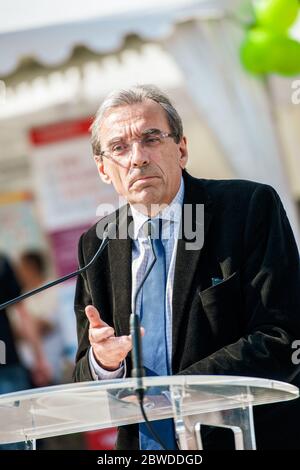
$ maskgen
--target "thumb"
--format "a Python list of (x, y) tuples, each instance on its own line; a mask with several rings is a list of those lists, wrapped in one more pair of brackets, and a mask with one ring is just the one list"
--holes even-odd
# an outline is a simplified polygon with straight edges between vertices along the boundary
[(90, 327), (93, 328), (99, 328), (108, 326), (110, 326), (101, 319), (99, 311), (92, 305), (88, 305), (85, 309), (85, 312), (90, 324)]

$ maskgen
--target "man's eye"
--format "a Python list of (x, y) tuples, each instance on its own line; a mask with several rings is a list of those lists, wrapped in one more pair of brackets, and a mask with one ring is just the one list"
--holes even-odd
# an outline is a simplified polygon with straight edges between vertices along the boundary
[(146, 145), (149, 144), (149, 145), (156, 144), (160, 143), (161, 140), (160, 137), (156, 136), (157, 137), (154, 136), (150, 137), (146, 137), (144, 141)]
[(112, 152), (117, 153), (121, 153), (126, 149), (126, 145), (124, 144), (117, 144), (112, 147)]

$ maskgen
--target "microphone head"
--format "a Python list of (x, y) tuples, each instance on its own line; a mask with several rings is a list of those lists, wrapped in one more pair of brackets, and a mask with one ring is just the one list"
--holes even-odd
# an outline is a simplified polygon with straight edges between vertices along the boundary
[(144, 236), (148, 238), (151, 237), (152, 231), (153, 230), (152, 228), (151, 219), (148, 219), (144, 224), (142, 229), (143, 229)]
[(151, 219), (149, 218), (144, 224), (142, 229), (145, 237), (153, 239), (157, 239), (160, 238), (162, 231), (161, 233), (162, 227), (162, 220), (161, 218), (155, 219)]
[(111, 222), (109, 223), (108, 223), (104, 230), (102, 238), (103, 240), (107, 238), (112, 239), (112, 238), (116, 238), (116, 224)]

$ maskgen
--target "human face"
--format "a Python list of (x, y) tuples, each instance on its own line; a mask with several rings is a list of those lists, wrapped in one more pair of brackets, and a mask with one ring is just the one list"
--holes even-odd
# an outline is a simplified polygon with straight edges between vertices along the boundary
[[(186, 139), (184, 136), (177, 145), (172, 137), (166, 137), (158, 148), (152, 149), (144, 149), (139, 142), (133, 142), (131, 156), (122, 164), (111, 158), (103, 157), (101, 162), (95, 157), (100, 176), (105, 183), (112, 184), (119, 195), (125, 197), (127, 201), (149, 215), (153, 215), (153, 206), (162, 206), (170, 203), (175, 196), (179, 189), (182, 171), (186, 164), (188, 158), (187, 153)], [(126, 142), (130, 142), (140, 138), (147, 129), (158, 129), (165, 133), (171, 132), (164, 109), (157, 103), (151, 100), (147, 100), (141, 103), (113, 108), (105, 114), (100, 127), (100, 135), (101, 147), (104, 151), (108, 149), (111, 141), (115, 141), (116, 138)]]

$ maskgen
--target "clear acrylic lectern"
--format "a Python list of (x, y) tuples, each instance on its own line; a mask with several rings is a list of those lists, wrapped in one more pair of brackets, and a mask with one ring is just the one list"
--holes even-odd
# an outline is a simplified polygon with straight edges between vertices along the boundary
[[(201, 425), (209, 425), (232, 429), (236, 449), (255, 449), (255, 437), (252, 408), (256, 405), (279, 402), (298, 398), (298, 388), (289, 384), (271, 380), (255, 378), (222, 376), (188, 376), (148, 377), (143, 380), (147, 390), (145, 401), (145, 410), (150, 421), (173, 417), (180, 450), (189, 450), (202, 449)], [(144, 421), (133, 391), (135, 379), (118, 379), (109, 381), (84, 382), (22, 391), (8, 394), (0, 395), (0, 444), (24, 441), (27, 449), (35, 449), (35, 439), (136, 423)]]

